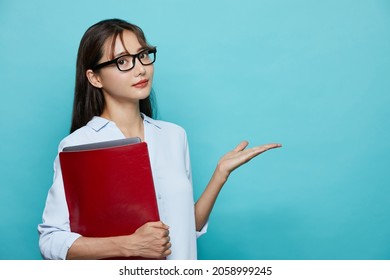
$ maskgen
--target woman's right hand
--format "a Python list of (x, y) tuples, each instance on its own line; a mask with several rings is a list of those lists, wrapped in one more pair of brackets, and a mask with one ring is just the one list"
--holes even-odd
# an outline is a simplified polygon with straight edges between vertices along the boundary
[(139, 257), (157, 259), (161, 259), (171, 254), (170, 246), (169, 227), (160, 221), (157, 222), (149, 222), (138, 228), (133, 234), (120, 236), (99, 238), (93, 237), (79, 237), (68, 250), (67, 259), (99, 259), (121, 257)]
[(153, 258), (160, 259), (165, 257), (171, 254), (170, 246), (171, 248), (169, 233), (169, 227), (159, 220), (158, 222), (150, 222), (146, 223), (135, 231), (132, 235), (129, 236), (128, 243), (127, 241), (124, 245), (129, 253), (130, 251), (132, 256), (134, 255), (146, 258)]

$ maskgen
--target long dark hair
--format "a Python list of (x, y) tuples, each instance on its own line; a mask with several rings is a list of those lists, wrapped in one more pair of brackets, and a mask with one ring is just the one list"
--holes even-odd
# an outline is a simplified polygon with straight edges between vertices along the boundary
[[(104, 97), (101, 89), (95, 87), (90, 84), (86, 76), (86, 71), (96, 65), (102, 57), (104, 53), (104, 44), (108, 38), (112, 38), (112, 47), (118, 35), (123, 42), (122, 34), (125, 30), (129, 30), (135, 34), (142, 47), (148, 48), (152, 47), (147, 42), (144, 34), (140, 27), (119, 19), (107, 19), (99, 22), (90, 27), (83, 36), (80, 43), (78, 51), (76, 67), (76, 76), (72, 120), (70, 133), (85, 125), (95, 116), (100, 116), (103, 111), (105, 103)], [(140, 100), (140, 111), (149, 117), (153, 117), (153, 104), (152, 99), (153, 89), (150, 96), (143, 100)]]

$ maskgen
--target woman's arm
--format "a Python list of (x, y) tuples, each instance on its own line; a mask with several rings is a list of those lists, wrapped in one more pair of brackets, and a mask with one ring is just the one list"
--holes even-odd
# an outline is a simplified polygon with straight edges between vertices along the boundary
[(232, 171), (249, 161), (260, 154), (270, 149), (282, 147), (280, 144), (268, 144), (247, 149), (245, 149), (248, 145), (248, 141), (243, 141), (233, 150), (224, 155), (220, 160), (206, 188), (198, 200), (195, 205), (196, 230), (200, 231), (208, 219), (219, 193)]
[(169, 235), (168, 226), (167, 226), (161, 222), (149, 222), (142, 226), (132, 235), (112, 237), (102, 238), (97, 238), (81, 237), (76, 240), (68, 250), (67, 259), (99, 259), (117, 257), (139, 257), (160, 259), (172, 254), (170, 249), (171, 245)]

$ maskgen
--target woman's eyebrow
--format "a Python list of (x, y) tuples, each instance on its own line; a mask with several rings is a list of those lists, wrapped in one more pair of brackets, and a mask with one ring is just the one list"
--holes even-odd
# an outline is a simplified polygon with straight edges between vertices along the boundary
[[(130, 55), (128, 54), (132, 55), (127, 51), (123, 51), (119, 53), (114, 56), (115, 58), (118, 57), (122, 56), (123, 55)], [(137, 49), (137, 53), (138, 53), (143, 50), (146, 50), (147, 48), (142, 46)]]
[(118, 57), (123, 55), (127, 55), (130, 53), (126, 51), (123, 51), (119, 53), (114, 56), (114, 57)]

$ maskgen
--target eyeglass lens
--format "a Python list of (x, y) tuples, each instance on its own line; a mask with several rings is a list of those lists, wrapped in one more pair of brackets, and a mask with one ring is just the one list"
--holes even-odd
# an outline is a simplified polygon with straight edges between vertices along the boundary
[(152, 64), (155, 60), (155, 52), (150, 50), (146, 50), (139, 53), (135, 56), (127, 55), (122, 56), (117, 59), (116, 63), (118, 67), (121, 71), (125, 71), (133, 68), (135, 64), (135, 59), (138, 58), (138, 59), (142, 65), (148, 65)]

